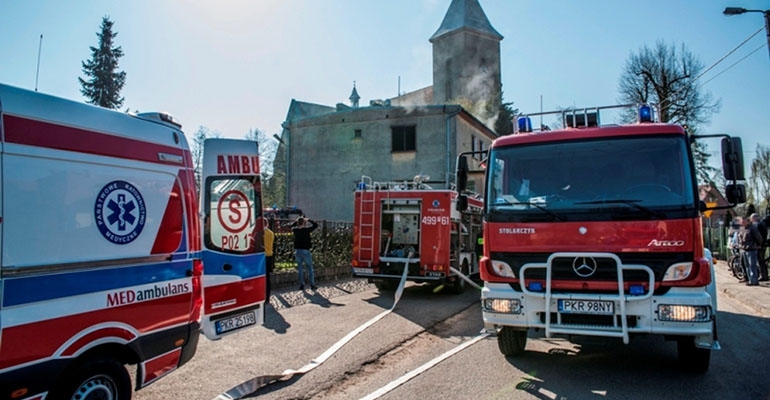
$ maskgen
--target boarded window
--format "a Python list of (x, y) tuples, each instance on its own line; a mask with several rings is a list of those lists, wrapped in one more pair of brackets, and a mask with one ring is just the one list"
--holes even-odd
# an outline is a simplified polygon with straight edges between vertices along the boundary
[(362, 136), (362, 130), (360, 129), (355, 129), (354, 132), (354, 138), (361, 138)]
[(411, 125), (409, 126), (392, 126), (392, 152), (416, 151), (416, 126)]

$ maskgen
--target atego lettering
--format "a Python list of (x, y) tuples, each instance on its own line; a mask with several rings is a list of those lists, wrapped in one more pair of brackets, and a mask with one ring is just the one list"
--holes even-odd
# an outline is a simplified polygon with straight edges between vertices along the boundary
[(648, 243), (647, 247), (677, 247), (684, 246), (685, 242), (682, 240), (661, 240), (653, 239)]
[(259, 156), (232, 155), (217, 155), (217, 174), (259, 174)]
[(107, 294), (107, 307), (113, 307), (161, 298), (169, 296), (177, 295), (191, 292), (189, 283), (185, 283), (173, 284), (169, 283), (165, 286), (155, 285), (152, 287), (144, 289), (131, 289), (119, 291)]

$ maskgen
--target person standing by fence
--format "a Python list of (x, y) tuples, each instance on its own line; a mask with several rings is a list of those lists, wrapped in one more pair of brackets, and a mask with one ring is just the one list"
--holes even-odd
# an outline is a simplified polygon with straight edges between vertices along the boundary
[(264, 225), (264, 246), (265, 250), (266, 272), (266, 288), (265, 305), (270, 304), (270, 300), (271, 284), (270, 277), (274, 270), (274, 255), (273, 251), (274, 237), (274, 233), (270, 228), (266, 219)]
[(297, 266), (299, 285), (299, 290), (304, 290), (304, 276), (303, 265), (308, 266), (308, 276), (311, 290), (317, 290), (314, 278), (314, 271), (311, 251), (312, 247), (311, 232), (318, 227), (317, 223), (301, 216), (291, 225), (294, 238), (294, 243), (295, 255)]
[(758, 218), (757, 227), (759, 232), (762, 238), (762, 240), (758, 254), (759, 276), (759, 281), (768, 281), (768, 266), (765, 257), (767, 247), (768, 243), (767, 239), (768, 231), (768, 221), (770, 221), (770, 215), (764, 217), (764, 219), (760, 220)]
[(744, 227), (741, 231), (739, 237), (742, 255), (747, 266), (747, 286), (754, 286), (758, 285), (759, 276), (758, 259), (758, 252), (763, 242), (761, 235), (757, 227), (759, 219), (758, 214), (753, 214), (748, 218), (744, 219)]

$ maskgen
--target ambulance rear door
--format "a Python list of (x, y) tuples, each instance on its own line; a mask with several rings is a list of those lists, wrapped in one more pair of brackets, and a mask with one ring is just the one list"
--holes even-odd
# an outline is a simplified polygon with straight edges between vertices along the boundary
[(247, 327), (262, 324), (264, 316), (263, 310), (265, 299), (265, 274), (266, 270), (264, 253), (262, 208), (258, 150), (258, 142), (233, 139), (206, 139), (204, 144), (200, 207), (203, 220), (203, 306), (202, 331), (206, 337), (213, 340)]

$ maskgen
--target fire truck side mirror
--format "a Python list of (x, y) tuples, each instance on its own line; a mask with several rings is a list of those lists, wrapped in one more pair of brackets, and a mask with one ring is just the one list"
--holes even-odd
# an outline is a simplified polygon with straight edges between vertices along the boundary
[[(458, 156), (456, 170), (456, 189), (458, 193), (464, 192), (467, 188), (468, 166), (467, 157), (463, 155)], [(466, 205), (467, 203), (467, 197), (466, 199)]]
[(725, 195), (728, 202), (733, 205), (738, 204), (745, 203), (747, 199), (746, 190), (744, 184), (727, 184), (725, 190)]
[(729, 181), (740, 181), (745, 180), (744, 168), (744, 164), (741, 139), (738, 137), (732, 137), (728, 138), (723, 138), (721, 142), (721, 146), (723, 165), (724, 178)]
[(456, 204), (456, 210), (460, 212), (463, 212), (467, 210), (468, 206), (468, 199), (467, 195), (460, 194), (458, 197)]

